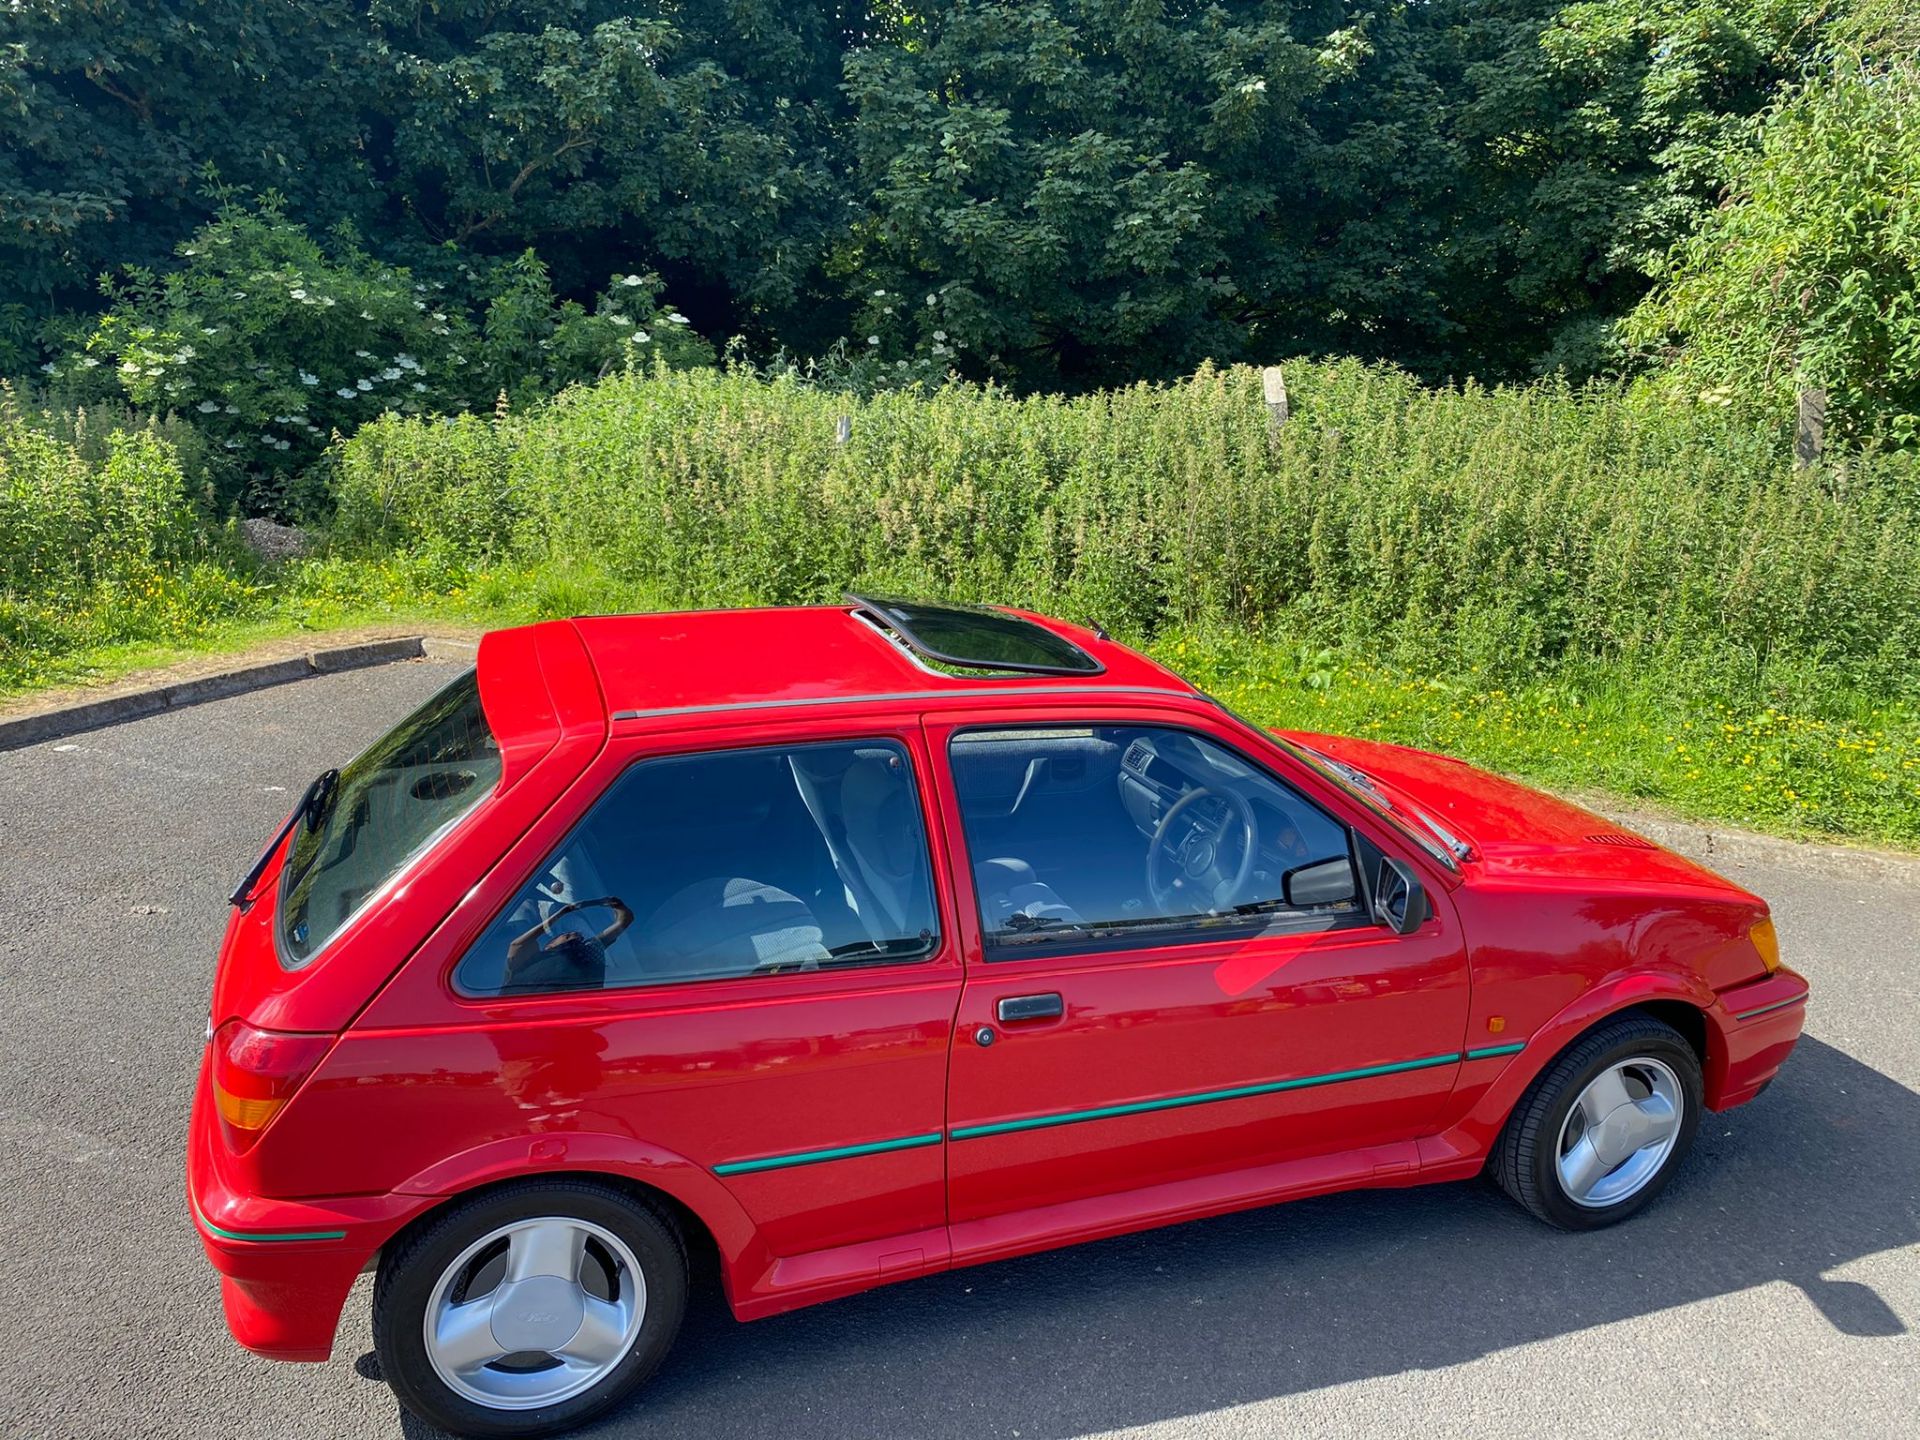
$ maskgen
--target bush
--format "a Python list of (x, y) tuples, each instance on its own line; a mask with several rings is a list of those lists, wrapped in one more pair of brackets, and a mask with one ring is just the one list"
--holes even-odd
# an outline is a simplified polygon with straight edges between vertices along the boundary
[(1288, 365), (1293, 421), (1270, 436), (1256, 371), (1204, 369), (1189, 382), (1064, 400), (961, 387), (860, 397), (712, 372), (618, 376), (530, 414), (444, 423), (386, 416), (340, 448), (337, 495), (341, 532), (359, 546), (597, 571), (656, 605), (821, 601), (850, 586), (1024, 602), (1144, 637), (1174, 625), (1289, 632), (1409, 663), (1525, 676), (1578, 657), (1644, 665), (1693, 646), (1755, 673), (1777, 654), (1816, 659), (1883, 688), (1920, 675), (1920, 514), (1913, 457), (1859, 457), (1833, 469), (1793, 471), (1774, 436), (1741, 428), (1716, 412), (1656, 406), (1614, 389), (1424, 389), (1400, 372), (1353, 363)]
[(46, 366), (57, 394), (76, 402), (107, 400), (186, 417), (232, 465), (214, 471), (219, 506), (282, 515), (296, 509), (294, 477), (318, 458), (333, 438), (384, 412), (418, 414), (491, 406), (503, 391), (521, 403), (646, 355), (677, 365), (712, 364), (713, 352), (677, 311), (655, 306), (661, 286), (654, 275), (616, 276), (592, 314), (575, 302), (556, 303), (543, 266), (530, 254), (487, 274), (461, 264), (459, 287), (386, 264), (365, 253), (345, 228), (323, 245), (283, 215), (271, 195), (252, 208), (230, 202), (179, 251), (180, 267), (163, 274), (133, 267), (103, 284), (111, 305), (64, 359)]

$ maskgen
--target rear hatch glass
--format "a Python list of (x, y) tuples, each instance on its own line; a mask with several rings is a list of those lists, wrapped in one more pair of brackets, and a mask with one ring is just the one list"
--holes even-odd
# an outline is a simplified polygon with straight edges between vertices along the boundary
[(337, 780), (296, 828), (280, 878), (279, 936), (283, 963), (297, 969), (320, 951), (363, 907), (496, 787), (501, 774), (501, 755), (481, 708), (476, 674), (470, 672), (445, 687), (387, 735), (340, 770)]

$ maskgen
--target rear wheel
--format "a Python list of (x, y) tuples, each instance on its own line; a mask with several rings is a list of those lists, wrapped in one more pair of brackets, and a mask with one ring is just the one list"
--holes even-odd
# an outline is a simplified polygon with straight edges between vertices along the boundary
[(1575, 1043), (1549, 1066), (1512, 1113), (1490, 1160), (1490, 1171), (1501, 1186), (1534, 1216), (1565, 1230), (1589, 1230), (1619, 1222), (1646, 1206), (1668, 1182), (1691, 1145), (1703, 1103), (1699, 1059), (1679, 1032), (1649, 1016), (1631, 1015), (1608, 1022)]
[(373, 1331), (383, 1373), (403, 1403), (421, 1418), (459, 1435), (529, 1438), (576, 1426), (614, 1404), (650, 1376), (675, 1338), (685, 1307), (688, 1271), (680, 1236), (671, 1221), (613, 1187), (592, 1181), (558, 1180), (511, 1185), (456, 1205), (401, 1241), (383, 1260), (374, 1291)]

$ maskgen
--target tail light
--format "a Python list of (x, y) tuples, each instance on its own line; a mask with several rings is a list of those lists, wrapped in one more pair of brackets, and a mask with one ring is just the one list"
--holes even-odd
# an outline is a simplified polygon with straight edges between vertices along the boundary
[(258, 1029), (236, 1018), (219, 1027), (212, 1038), (212, 1088), (215, 1105), (230, 1144), (238, 1151), (248, 1148), (316, 1067), (336, 1038), (329, 1034), (297, 1034)]

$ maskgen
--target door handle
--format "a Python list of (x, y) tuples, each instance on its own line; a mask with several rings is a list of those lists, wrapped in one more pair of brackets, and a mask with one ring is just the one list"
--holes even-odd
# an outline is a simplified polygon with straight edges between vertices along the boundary
[(1042, 994), (1003, 998), (998, 1001), (996, 1011), (999, 1020), (1004, 1023), (1063, 1018), (1064, 1004), (1060, 993)]

